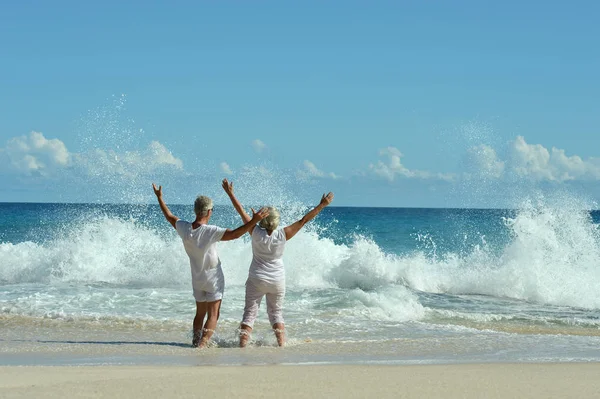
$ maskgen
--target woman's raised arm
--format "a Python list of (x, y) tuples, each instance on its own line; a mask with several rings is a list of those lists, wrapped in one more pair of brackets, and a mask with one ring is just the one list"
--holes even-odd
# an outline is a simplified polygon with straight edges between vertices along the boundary
[(246, 213), (241, 204), (234, 194), (233, 182), (228, 182), (227, 178), (222, 180), (222, 187), (229, 197), (234, 207), (242, 219), (243, 223), (248, 223), (252, 218)]
[(327, 194), (323, 195), (319, 204), (305, 215), (303, 218), (292, 224), (284, 228), (284, 231), (286, 235), (286, 240), (290, 240), (303, 226), (315, 217), (327, 206), (333, 201), (334, 195), (331, 191)]

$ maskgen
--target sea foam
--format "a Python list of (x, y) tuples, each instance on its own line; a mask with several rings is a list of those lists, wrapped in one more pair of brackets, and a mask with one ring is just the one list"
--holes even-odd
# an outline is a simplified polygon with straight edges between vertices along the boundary
[[(300, 289), (331, 288), (367, 292), (390, 292), (390, 287), (406, 293), (407, 297), (418, 291), (434, 293), (490, 295), (547, 304), (587, 308), (600, 308), (600, 291), (596, 290), (600, 277), (600, 232), (588, 213), (575, 206), (555, 206), (546, 202), (527, 201), (513, 217), (504, 219), (504, 225), (510, 234), (510, 240), (500, 251), (492, 250), (484, 244), (472, 248), (433, 254), (417, 247), (406, 253), (386, 253), (373, 238), (354, 234), (343, 244), (320, 235), (318, 229), (304, 230), (288, 243), (284, 259), (288, 287)], [(132, 287), (189, 287), (190, 276), (188, 259), (175, 232), (147, 226), (136, 221), (104, 216), (76, 222), (66, 231), (45, 242), (0, 243), (0, 281), (4, 284), (77, 282), (86, 283), (106, 283)], [(246, 239), (218, 244), (227, 284), (244, 285), (251, 258), (250, 242)]]

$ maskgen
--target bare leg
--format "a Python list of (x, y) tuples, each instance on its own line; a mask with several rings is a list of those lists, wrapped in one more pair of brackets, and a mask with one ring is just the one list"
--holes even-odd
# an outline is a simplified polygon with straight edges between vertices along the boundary
[(206, 304), (208, 316), (202, 330), (202, 337), (199, 344), (199, 348), (204, 348), (212, 336), (216, 328), (218, 319), (220, 314), (220, 310), (221, 300), (217, 300), (219, 301), (207, 302)]
[(273, 326), (274, 331), (276, 336), (278, 345), (279, 347), (283, 347), (285, 343), (285, 330), (284, 323), (275, 323)]
[(202, 331), (202, 327), (207, 310), (207, 302), (196, 302), (196, 314), (193, 323), (193, 334), (192, 347), (198, 347)]
[(249, 340), (252, 329), (250, 326), (243, 324), (240, 327), (240, 339), (239, 346), (242, 348), (246, 347), (248, 340)]

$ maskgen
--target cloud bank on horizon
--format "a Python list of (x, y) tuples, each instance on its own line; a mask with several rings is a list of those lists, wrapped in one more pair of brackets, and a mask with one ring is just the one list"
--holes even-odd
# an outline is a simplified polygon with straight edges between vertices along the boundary
[[(585, 160), (577, 155), (569, 155), (565, 149), (547, 148), (540, 144), (529, 144), (523, 136), (518, 136), (505, 147), (506, 156), (502, 159), (495, 148), (483, 143), (467, 148), (464, 155), (464, 169), (461, 173), (412, 169), (404, 164), (404, 155), (398, 148), (391, 146), (379, 150), (379, 160), (367, 165), (361, 165), (358, 171), (343, 173), (349, 177), (343, 178), (336, 173), (323, 171), (310, 160), (303, 160), (300, 167), (292, 173), (299, 181), (324, 180), (341, 181), (345, 184), (352, 184), (353, 180), (368, 178), (394, 184), (402, 180), (425, 181), (440, 181), (452, 184), (467, 180), (480, 179), (499, 181), (524, 180), (532, 182), (547, 182), (558, 184), (573, 181), (600, 181), (600, 158), (591, 157)], [(111, 148), (96, 148), (83, 152), (72, 152), (58, 137), (48, 138), (41, 132), (32, 131), (27, 135), (16, 136), (8, 140), (0, 149), (0, 166), (6, 173), (20, 177), (21, 184), (26, 185), (29, 178), (58, 180), (68, 175), (76, 175), (84, 178), (99, 178), (106, 175), (112, 178), (131, 179), (168, 173), (172, 176), (183, 176), (190, 175), (181, 158), (176, 156), (164, 144), (154, 140), (149, 142), (146, 147), (138, 150), (121, 151)], [(227, 160), (214, 165), (211, 173), (231, 176), (236, 174)], [(262, 141), (258, 139), (251, 142), (251, 147), (258, 153), (263, 152), (268, 146)]]

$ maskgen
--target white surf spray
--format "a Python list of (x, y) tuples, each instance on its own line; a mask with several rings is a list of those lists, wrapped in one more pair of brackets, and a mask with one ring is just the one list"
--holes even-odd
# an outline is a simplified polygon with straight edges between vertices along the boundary
[[(372, 239), (356, 234), (347, 246), (319, 236), (318, 228), (302, 231), (287, 247), (284, 259), (289, 289), (314, 291), (322, 289), (340, 290), (347, 293), (349, 301), (357, 301), (357, 306), (377, 307), (389, 315), (396, 313), (401, 320), (405, 307), (417, 319), (422, 313), (415, 291), (451, 294), (478, 294), (529, 301), (539, 303), (593, 309), (600, 308), (600, 234), (587, 211), (581, 210), (580, 203), (563, 204), (527, 201), (514, 217), (504, 221), (512, 239), (499, 253), (481, 245), (471, 249), (432, 256), (418, 250), (401, 254), (388, 254)], [(189, 266), (187, 257), (174, 231), (166, 233), (133, 221), (110, 217), (98, 217), (72, 225), (70, 230), (47, 242), (0, 243), (0, 281), (5, 285), (31, 283), (53, 284), (60, 283), (106, 283), (126, 287), (164, 287), (189, 288)], [(228, 286), (240, 286), (244, 284), (251, 258), (250, 242), (246, 239), (218, 244)], [(397, 302), (395, 310), (388, 309), (391, 302)], [(391, 299), (392, 291), (397, 298)]]

